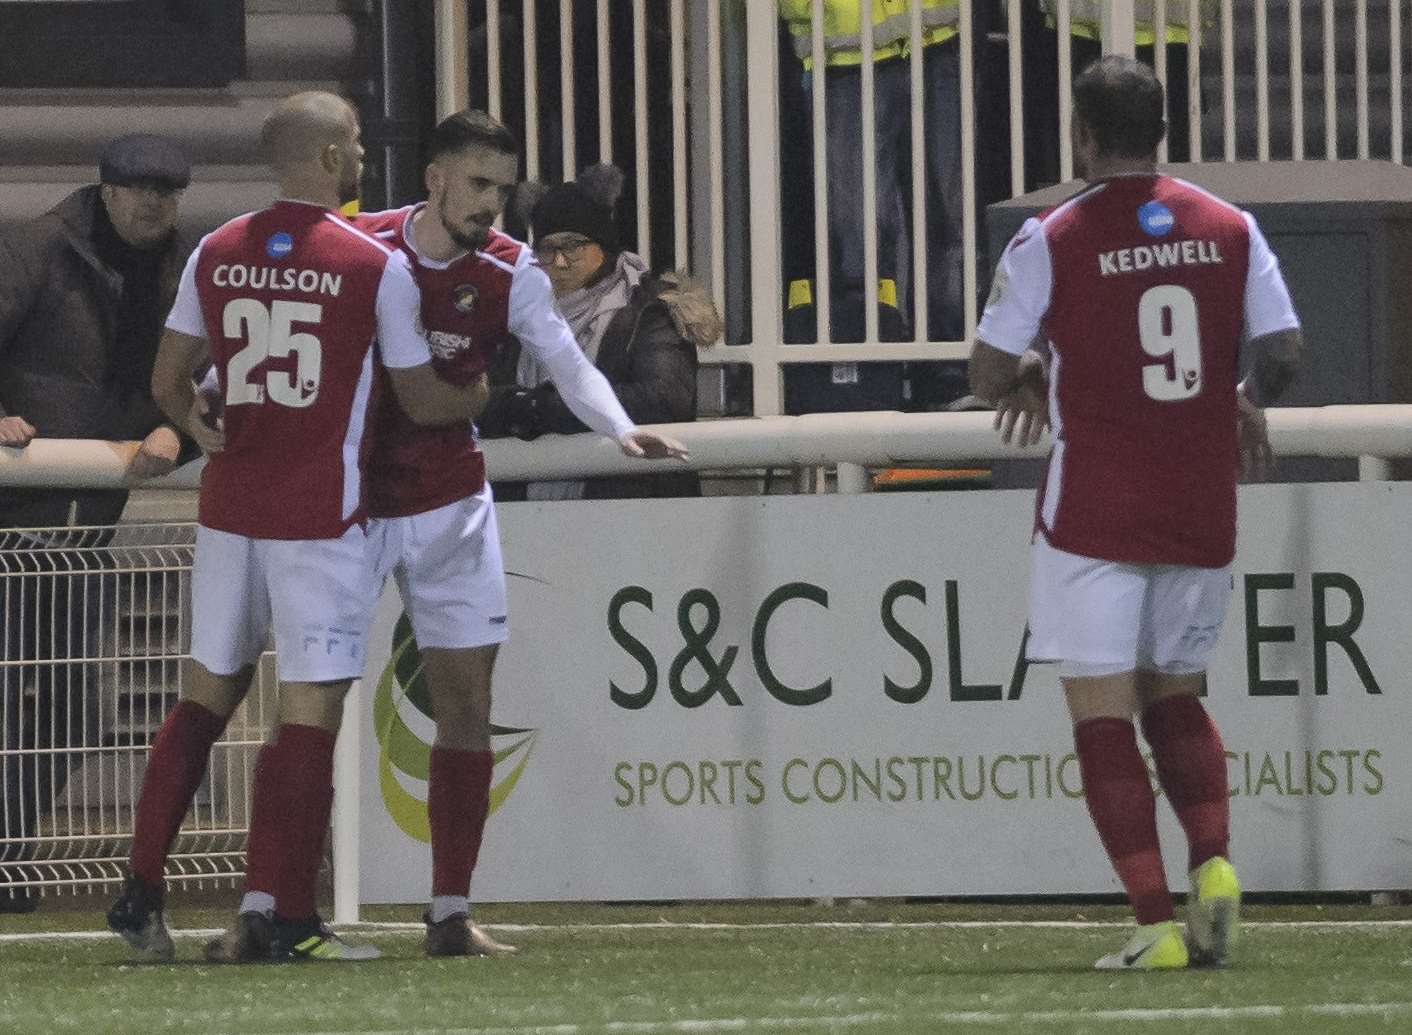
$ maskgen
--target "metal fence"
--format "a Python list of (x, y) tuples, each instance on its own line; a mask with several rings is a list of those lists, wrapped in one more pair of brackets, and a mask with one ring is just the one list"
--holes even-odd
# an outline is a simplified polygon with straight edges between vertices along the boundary
[[(6, 530), (0, 534), (0, 621), (5, 635), (0, 671), (4, 708), (0, 724), (4, 798), (0, 821), (0, 895), (92, 891), (118, 881), (130, 846), (134, 807), (143, 777), (149, 744), (181, 689), (189, 660), (190, 571), (196, 531), (193, 523)], [(258, 684), (213, 752), (210, 770), (174, 847), (167, 876), (177, 884), (230, 881), (243, 873), (250, 779), (255, 755), (273, 711), (273, 665), (269, 658), (260, 666)]]
[[(820, 67), (824, 55), (823, 0), (810, 0), (814, 30), (800, 55), (783, 32), (776, 0), (438, 0), (440, 109), (476, 104), (503, 118), (524, 140), (530, 178), (567, 179), (594, 162), (614, 160), (629, 177), (620, 213), (630, 241), (654, 266), (689, 266), (708, 281), (726, 319), (729, 348), (709, 350), (703, 363), (753, 367), (753, 413), (784, 413), (783, 366), (796, 363), (963, 359), (990, 268), (978, 239), (985, 205), (1072, 176), (1070, 80), (1098, 52), (1133, 52), (1150, 61), (1169, 88), (1171, 133), (1162, 160), (1404, 158), (1404, 54), (1409, 0), (955, 0), (958, 38), (926, 48), (922, 0), (907, 1), (906, 56), (860, 64), (842, 92), (801, 66)], [(940, 234), (914, 233), (945, 200), (930, 162), (938, 154), (957, 154), (960, 204), (949, 206)], [(851, 162), (847, 191), (830, 191), (830, 180), (847, 163), (815, 160), (833, 149)], [(960, 241), (959, 288), (945, 253), (948, 234)], [(933, 75), (957, 78), (954, 100), (932, 86)], [(946, 47), (955, 70), (930, 67)]]

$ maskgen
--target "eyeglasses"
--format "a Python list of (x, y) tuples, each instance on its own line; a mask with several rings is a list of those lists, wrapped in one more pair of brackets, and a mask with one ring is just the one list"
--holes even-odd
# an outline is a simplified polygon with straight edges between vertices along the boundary
[(535, 245), (534, 250), (535, 256), (542, 265), (548, 265), (554, 262), (558, 257), (562, 256), (566, 263), (572, 265), (577, 261), (585, 249), (594, 242), (585, 239), (554, 243), (540, 243)]

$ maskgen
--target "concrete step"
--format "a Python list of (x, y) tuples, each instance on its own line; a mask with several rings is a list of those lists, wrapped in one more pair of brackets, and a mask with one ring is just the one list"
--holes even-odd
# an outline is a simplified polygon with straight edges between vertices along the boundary
[(359, 45), (358, 21), (345, 11), (320, 11), (314, 4), (287, 4), (285, 10), (260, 11), (246, 8), (246, 77), (250, 80), (308, 80), (315, 79), (346, 80), (358, 77)]
[(105, 143), (124, 132), (151, 132), (169, 136), (180, 142), (197, 162), (216, 164), (259, 164), (256, 146), (260, 125), (276, 101), (271, 97), (244, 97), (221, 91), (199, 90), (173, 91), (26, 91), (0, 90), (0, 139), (6, 140), (5, 165), (93, 165)]

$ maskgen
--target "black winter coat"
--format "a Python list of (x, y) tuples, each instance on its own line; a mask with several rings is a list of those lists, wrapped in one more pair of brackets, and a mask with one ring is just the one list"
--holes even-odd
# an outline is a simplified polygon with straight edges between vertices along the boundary
[[(0, 414), (24, 417), (43, 438), (87, 438), (113, 441), (140, 440), (165, 421), (147, 389), (158, 341), (140, 342), (135, 350), (146, 369), (121, 380), (144, 387), (122, 389), (110, 367), (123, 278), (99, 259), (93, 244), (97, 206), (103, 205), (96, 185), (78, 189), (44, 216), (0, 233)], [(0, 526), (27, 527), (67, 524), (72, 515), (76, 524), (111, 524), (119, 518), (128, 496), (124, 490), (23, 490), (0, 488)], [(170, 309), (190, 246), (177, 234), (167, 247), (159, 272), (161, 313)]]
[[(644, 277), (605, 330), (594, 363), (609, 382), (628, 415), (638, 425), (685, 422), (696, 420), (698, 348), (712, 345), (720, 333), (720, 321), (708, 296), (699, 286), (671, 273)], [(520, 345), (512, 340), (498, 355), (492, 371), (491, 399), (477, 426), (485, 439), (515, 434), (528, 439), (543, 433), (575, 434), (590, 430), (574, 416), (551, 383), (526, 392), (514, 385)], [(672, 471), (663, 461), (651, 464), (662, 472), (649, 475), (603, 477), (586, 481), (585, 499), (653, 498), (700, 495), (700, 479), (693, 471)], [(497, 499), (524, 499), (523, 485), (494, 482)]]

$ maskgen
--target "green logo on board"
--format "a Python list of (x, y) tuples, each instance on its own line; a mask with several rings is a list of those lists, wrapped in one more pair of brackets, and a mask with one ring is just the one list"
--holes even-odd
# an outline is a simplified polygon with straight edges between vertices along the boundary
[[(390, 816), (407, 836), (429, 844), (431, 838), (426, 799), (408, 790), (398, 778), (398, 773), (424, 783), (429, 777), (431, 746), (402, 717), (410, 708), (430, 721), (432, 714), (430, 694), (424, 674), (422, 658), (408, 619), (404, 613), (395, 627), (391, 656), (376, 685), (374, 696), (374, 726), (379, 748), (378, 770), (381, 796)], [(494, 767), (488, 812), (493, 813), (505, 803), (526, 768), (538, 730), (491, 725)]]

